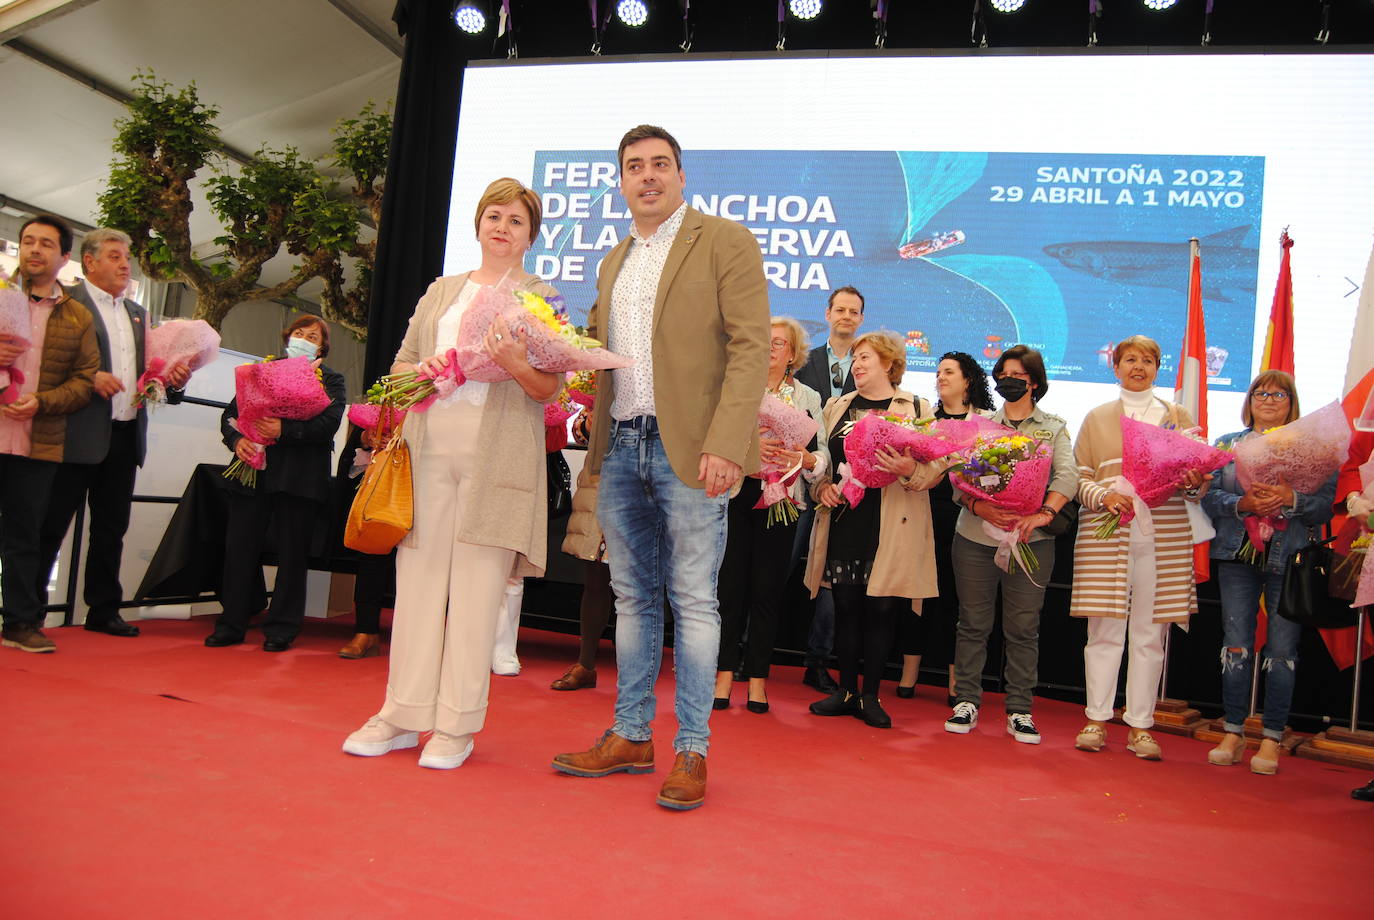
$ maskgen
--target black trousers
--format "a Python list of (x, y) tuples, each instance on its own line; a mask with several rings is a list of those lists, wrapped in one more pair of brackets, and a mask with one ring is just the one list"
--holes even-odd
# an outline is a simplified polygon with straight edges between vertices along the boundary
[(721, 629), (718, 670), (735, 671), (743, 660), (745, 677), (767, 678), (770, 666), (797, 524), (766, 526), (767, 511), (753, 508), (761, 494), (761, 481), (747, 476), (738, 495), (729, 502), (727, 513), (727, 544), (718, 578), (718, 595)]
[(853, 693), (860, 692), (859, 677), (862, 673), (862, 693), (876, 695), (892, 644), (895, 618), (905, 607), (910, 615), (910, 598), (867, 596), (865, 585), (836, 585), (832, 588), (835, 605), (835, 652), (840, 672), (839, 686)]
[(263, 627), (264, 637), (291, 641), (299, 634), (304, 616), (308, 550), (315, 515), (321, 512), (322, 504), (289, 493), (251, 494), (229, 491), (228, 516), (221, 597), (223, 610), (215, 628), (241, 635), (246, 632), (251, 617), (261, 610), (266, 594), (261, 557), (269, 526), (277, 549), (278, 561), (273, 597)]
[(355, 628), (358, 633), (380, 634), (380, 615), (382, 607), (393, 606), (396, 589), (395, 573), (396, 553), (394, 549), (388, 554), (359, 553), (353, 596), (355, 612)]
[[(3, 602), (3, 622), (6, 627), (26, 626), (39, 627), (43, 621), (42, 601), (37, 588), (40, 578), (40, 530), (59, 463), (0, 453), (0, 598)], [(49, 577), (50, 567), (41, 577)]]
[(104, 460), (97, 464), (59, 464), (57, 470), (47, 511), (41, 528), (39, 592), (45, 598), (48, 577), (75, 513), (84, 500), (89, 508), (88, 549), (85, 561), (84, 593), (88, 623), (106, 623), (119, 614), (123, 595), (120, 576), (124, 538), (130, 522), (132, 499), (137, 471), (137, 439), (136, 422), (112, 422), (110, 446)]
[(580, 631), (579, 664), (590, 670), (595, 670), (597, 650), (614, 608), (614, 596), (611, 590), (609, 564), (597, 561), (585, 561), (583, 590), (580, 603)]

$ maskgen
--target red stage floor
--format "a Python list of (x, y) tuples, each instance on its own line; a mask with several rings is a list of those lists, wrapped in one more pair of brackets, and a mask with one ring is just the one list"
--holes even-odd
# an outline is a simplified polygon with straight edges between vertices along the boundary
[(588, 746), (609, 723), (615, 683), (607, 646), (599, 689), (564, 694), (547, 690), (575, 651), (569, 637), (524, 630), (522, 676), (494, 679), (489, 722), (467, 764), (452, 773), (420, 769), (413, 750), (370, 760), (343, 755), (338, 746), (382, 702), (386, 660), (343, 661), (334, 656), (352, 624), (311, 623), (295, 650), (271, 656), (254, 645), (209, 650), (200, 644), (211, 622), (144, 621), (141, 639), (118, 639), (71, 629), (49, 631), (60, 647), (54, 656), (0, 650), (0, 689), (8, 714), (0, 759), (0, 914), (6, 918), (537, 917), (1062, 917), (1372, 916), (1366, 876), (1374, 848), (1374, 806), (1347, 797), (1370, 777), (1354, 770), (1287, 758), (1276, 778), (1207, 765), (1205, 744), (1164, 735), (1165, 761), (1144, 763), (1123, 751), (1124, 729), (1114, 728), (1109, 751), (1092, 756), (1071, 748), (1082, 710), (1070, 704), (1040, 700), (1035, 714), (1046, 741), (1038, 747), (1015, 744), (1004, 732), (998, 696), (986, 700), (984, 724), (969, 737), (946, 734), (943, 692), (923, 685), (915, 701), (884, 696), (896, 728), (876, 731), (851, 718), (821, 719), (805, 712), (813, 697), (794, 667), (775, 669), (769, 715), (747, 713), (739, 685), (734, 708), (714, 714), (708, 804), (695, 812), (671, 813), (653, 802), (671, 758), (671, 676), (663, 669), (657, 774), (586, 780), (553, 773), (551, 755)]

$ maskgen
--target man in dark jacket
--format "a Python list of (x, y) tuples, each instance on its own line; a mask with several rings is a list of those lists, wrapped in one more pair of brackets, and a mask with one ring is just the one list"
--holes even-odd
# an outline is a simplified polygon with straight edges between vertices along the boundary
[[(810, 352), (807, 362), (796, 374), (796, 379), (816, 390), (821, 396), (823, 405), (830, 399), (854, 391), (855, 384), (850, 368), (852, 361), (851, 346), (863, 321), (865, 301), (861, 293), (853, 286), (841, 286), (831, 293), (825, 315), (830, 330), (828, 340)], [(815, 602), (805, 661), (804, 682), (823, 693), (830, 694), (839, 689), (826, 667), (833, 640), (834, 608), (829, 589), (821, 589)], [(815, 508), (809, 507), (800, 518), (792, 555), (793, 568), (809, 541)], [(820, 437), (826, 437), (828, 433), (820, 432)]]
[(10, 370), (12, 380), (22, 376), (17, 398), (0, 408), (0, 593), (3, 597), (4, 617), (0, 638), (2, 645), (36, 653), (54, 652), (55, 644), (41, 632), (45, 613), (37, 588), (40, 577), (40, 529), (66, 439), (67, 416), (88, 404), (100, 358), (90, 314), (67, 295), (56, 278), (69, 259), (73, 233), (62, 219), (40, 214), (21, 227), (19, 278), (28, 301), (31, 329), (27, 348), (11, 338), (0, 338), (0, 369)]

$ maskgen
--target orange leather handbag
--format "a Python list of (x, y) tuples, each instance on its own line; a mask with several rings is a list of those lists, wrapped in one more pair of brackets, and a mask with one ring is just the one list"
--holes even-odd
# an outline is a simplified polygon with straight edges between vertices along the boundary
[(385, 445), (375, 451), (355, 495), (345, 529), (344, 544), (351, 549), (370, 554), (388, 554), (412, 529), (414, 513), (411, 458), (408, 445), (401, 437), (403, 418)]

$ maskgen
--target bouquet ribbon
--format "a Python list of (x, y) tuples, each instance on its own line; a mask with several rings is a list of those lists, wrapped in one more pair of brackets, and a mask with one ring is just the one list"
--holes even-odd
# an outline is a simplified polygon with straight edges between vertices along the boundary
[(791, 469), (784, 472), (770, 471), (762, 474), (764, 484), (760, 498), (752, 509), (759, 509), (768, 508), (784, 500), (791, 501), (790, 490), (801, 471), (801, 463), (800, 459)]
[(1006, 530), (997, 526), (986, 520), (981, 520), (982, 529), (986, 535), (994, 541), (997, 547), (994, 557), (995, 563), (1004, 571), (1008, 571), (1011, 564), (1011, 554), (1020, 540), (1019, 529)]
[(838, 485), (840, 492), (850, 506), (855, 506), (861, 501), (865, 491), (869, 486), (859, 480), (848, 463), (841, 463), (835, 468), (840, 477)]
[(1137, 522), (1140, 534), (1144, 536), (1152, 536), (1154, 532), (1153, 518), (1149, 507), (1139, 495), (1130, 481), (1123, 476), (1119, 475), (1112, 478), (1111, 491), (1128, 497), (1132, 500), (1133, 518), (1123, 518), (1122, 523), (1126, 523), (1133, 519)]

